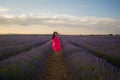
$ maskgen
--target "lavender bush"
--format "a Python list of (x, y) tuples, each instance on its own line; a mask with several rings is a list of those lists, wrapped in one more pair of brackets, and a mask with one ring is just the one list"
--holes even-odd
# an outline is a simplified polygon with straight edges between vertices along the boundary
[(68, 42), (64, 40), (63, 41), (64, 51), (63, 58), (67, 66), (68, 64), (69, 68), (69, 71), (72, 75), (73, 76), (73, 80), (119, 80), (120, 78), (120, 69), (108, 63), (103, 59), (101, 59), (93, 55), (92, 55), (84, 49), (79, 47), (77, 47)]
[(32, 42), (39, 41), (42, 39), (42, 40), (45, 39), (50, 39), (50, 37), (48, 36), (33, 36), (25, 35), (27, 36), (23, 35), (16, 35), (18, 36), (12, 35), (5, 35), (1, 36), (0, 34), (0, 46), (6, 46), (15, 45), (19, 45)]
[(106, 60), (106, 61), (111, 63), (117, 66), (118, 67), (120, 67), (120, 53), (119, 55), (120, 51), (120, 37), (118, 36), (119, 37), (113, 36), (67, 36), (69, 37), (64, 37), (64, 38), (73, 44), (77, 46), (82, 47), (89, 51), (93, 54)]
[[(16, 37), (15, 37), (15, 40), (12, 41), (15, 41), (15, 43), (13, 43), (13, 45), (8, 45), (8, 46), (0, 46), (0, 60), (3, 60), (4, 58), (8, 58), (10, 56), (16, 55), (22, 52), (27, 51), (33, 48), (41, 45), (43, 44), (49, 40), (49, 37), (48, 38), (47, 37), (46, 38), (41, 38), (41, 37), (37, 38), (34, 39), (34, 36), (33, 39), (32, 39), (32, 35), (31, 38), (29, 37), (28, 39), (30, 38), (30, 40), (34, 40), (34, 41), (31, 41), (29, 42), (26, 38), (24, 39), (24, 37), (21, 38), (21, 40), (25, 40), (25, 41), (22, 41), (22, 43), (18, 45), (18, 44), (16, 44), (16, 42), (18, 42), (19, 44), (20, 40), (19, 41), (15, 41), (16, 40)], [(11, 41), (6, 43), (10, 43)], [(12, 39), (14, 38), (13, 36), (12, 36), (13, 37)], [(26, 41), (28, 41), (27, 43)], [(20, 38), (19, 38), (20, 39)], [(25, 40), (26, 39), (26, 40)]]
[(27, 52), (22, 53), (18, 55), (10, 57), (7, 59), (2, 60), (4, 61), (0, 61), (0, 80), (36, 80), (40, 77), (42, 77), (45, 69), (45, 65), (47, 58), (47, 56), (51, 54), (52, 53), (51, 44), (49, 41), (48, 43), (47, 43), (43, 45), (33, 49)]

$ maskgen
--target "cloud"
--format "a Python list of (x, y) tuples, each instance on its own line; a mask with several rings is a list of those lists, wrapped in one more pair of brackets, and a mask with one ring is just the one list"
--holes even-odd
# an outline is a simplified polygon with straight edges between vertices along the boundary
[(6, 12), (10, 10), (7, 8), (0, 7), (0, 13)]
[(52, 27), (63, 27), (72, 28), (85, 29), (93, 31), (95, 30), (98, 31), (103, 31), (110, 32), (119, 33), (120, 29), (120, 19), (104, 18), (100, 18), (88, 16), (73, 16), (62, 14), (64, 15), (56, 14), (50, 14), (46, 15), (48, 14), (43, 15), (45, 14), (40, 15), (36, 15), (32, 13), (28, 14), (15, 15), (5, 14), (1, 14), (0, 17), (0, 25), (18, 25), (25, 26), (38, 25), (42, 25)]

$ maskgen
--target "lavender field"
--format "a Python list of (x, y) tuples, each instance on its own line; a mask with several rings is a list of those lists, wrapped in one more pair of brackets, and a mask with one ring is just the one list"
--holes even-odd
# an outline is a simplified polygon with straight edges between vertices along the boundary
[(4, 36), (6, 35), (1, 35), (0, 38), (0, 80), (120, 80), (120, 36), (59, 36), (61, 40), (63, 50), (57, 55), (56, 56), (51, 47), (51, 36), (27, 35), (19, 35), (14, 36), (10, 35)]

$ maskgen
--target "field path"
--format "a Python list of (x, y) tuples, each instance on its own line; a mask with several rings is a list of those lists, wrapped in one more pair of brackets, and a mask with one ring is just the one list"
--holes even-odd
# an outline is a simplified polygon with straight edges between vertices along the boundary
[(69, 75), (68, 74), (68, 70), (67, 66), (65, 66), (64, 62), (61, 56), (62, 52), (58, 53), (57, 55), (54, 53), (51, 54), (48, 58), (46, 65), (46, 70), (44, 75), (42, 79), (45, 80), (70, 80), (71, 76)]

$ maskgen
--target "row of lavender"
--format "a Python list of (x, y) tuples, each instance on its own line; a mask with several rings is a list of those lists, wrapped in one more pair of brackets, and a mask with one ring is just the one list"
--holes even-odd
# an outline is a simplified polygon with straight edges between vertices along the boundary
[(47, 38), (47, 36), (39, 36), (25, 35), (15, 35), (17, 36), (13, 35), (0, 35), (0, 46), (5, 46), (14, 45), (18, 45), (31, 42), (40, 40), (44, 38)]
[[(27, 51), (33, 48), (41, 45), (48, 41), (50, 37), (45, 36), (47, 37), (43, 36), (7, 36), (9, 37), (4, 36), (0, 36), (0, 41), (1, 43), (0, 44), (2, 44), (2, 46), (0, 46), (0, 60), (4, 60), (2, 59), (7, 58), (10, 56), (16, 55), (22, 52)], [(9, 42), (8, 39), (7, 38), (9, 38)], [(5, 41), (3, 41), (4, 38)], [(4, 43), (5, 46), (3, 46)]]
[[(83, 38), (80, 38), (76, 40), (80, 40), (81, 39), (81, 41), (84, 41), (84, 43), (87, 43), (87, 44), (95, 47), (105, 51), (106, 52), (110, 54), (114, 55), (114, 54), (117, 55), (118, 54), (118, 56), (120, 56), (119, 54), (120, 53), (119, 49), (120, 50), (120, 36), (85, 36)], [(113, 54), (113, 53), (115, 53)]]
[(65, 64), (69, 66), (69, 73), (72, 74), (73, 80), (119, 80), (120, 78), (120, 69), (108, 63), (103, 59), (101, 59), (95, 56), (90, 54), (89, 52), (84, 49), (80, 47), (78, 47), (65, 40), (62, 41), (64, 52), (65, 53), (61, 56), (63, 56), (63, 60), (65, 61)]
[(18, 55), (10, 57), (7, 59), (2, 60), (4, 61), (0, 61), (0, 80), (40, 80), (38, 79), (42, 80), (40, 79), (45, 75), (43, 75), (45, 71), (45, 65), (47, 64), (45, 64), (47, 60), (47, 57), (52, 53), (51, 44), (52, 43), (48, 42), (47, 43), (43, 45), (36, 48), (34, 48), (31, 50), (27, 52), (22, 53)]
[(114, 65), (115, 65), (120, 68), (120, 36), (68, 36), (70, 37), (65, 37), (65, 39), (66, 39), (72, 43), (73, 44), (77, 46), (82, 47), (86, 49), (92, 53), (93, 54), (104, 59), (109, 62), (113, 64)]

